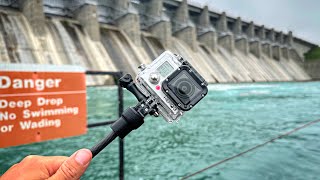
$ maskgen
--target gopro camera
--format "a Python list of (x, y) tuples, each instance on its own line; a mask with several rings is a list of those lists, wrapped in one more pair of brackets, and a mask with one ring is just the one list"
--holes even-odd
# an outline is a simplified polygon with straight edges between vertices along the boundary
[(208, 92), (207, 88), (208, 84), (200, 74), (193, 68), (189, 62), (180, 56), (167, 51), (162, 54), (149, 65), (145, 65), (143, 64), (139, 66), (140, 71), (136, 78), (136, 85), (140, 92), (144, 94), (147, 97), (151, 97), (157, 101), (157, 112), (164, 117), (165, 121), (171, 122), (178, 121), (185, 111), (188, 111), (194, 107), (200, 100), (206, 96)]
[(119, 72), (119, 85), (132, 93), (136, 97), (139, 102), (136, 106), (128, 108), (121, 114), (120, 118), (111, 125), (112, 132), (91, 149), (93, 156), (94, 157), (118, 136), (123, 139), (127, 135), (133, 130), (137, 129), (144, 123), (144, 119), (148, 114), (156, 116), (162, 115), (166, 121), (170, 122), (178, 121), (185, 111), (188, 111), (194, 107), (201, 99), (205, 97), (208, 92), (207, 83), (199, 73), (183, 58), (168, 51), (167, 51), (162, 54), (149, 65), (142, 65), (139, 67), (140, 71), (136, 78), (136, 82), (134, 82), (130, 74), (123, 75)]

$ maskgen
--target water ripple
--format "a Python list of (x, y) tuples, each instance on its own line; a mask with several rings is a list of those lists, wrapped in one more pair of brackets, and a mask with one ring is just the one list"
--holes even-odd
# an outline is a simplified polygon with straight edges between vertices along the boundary
[[(168, 124), (160, 118), (146, 118), (145, 123), (140, 129), (130, 134), (125, 140), (125, 167), (126, 179), (140, 180), (151, 179), (177, 179), (249, 148), (310, 121), (320, 118), (320, 82), (311, 82), (309, 83), (271, 83), (210, 85), (208, 96), (191, 111), (186, 113), (179, 123)], [(194, 179), (240, 180), (301, 179), (318, 179), (320, 167), (320, 133), (320, 125), (314, 125), (239, 158), (198, 175)], [(29, 154), (56, 155), (70, 155), (74, 150), (84, 147), (90, 147), (111, 130), (108, 126), (89, 130), (88, 135), (4, 149), (0, 149), (0, 174), (4, 172), (9, 166), (19, 161), (25, 156)], [(90, 123), (117, 118), (117, 96), (116, 88), (100, 88), (88, 88), (88, 117)], [(118, 175), (118, 142), (115, 141), (94, 159), (83, 179), (116, 179)], [(136, 100), (126, 92), (125, 97), (126, 106), (135, 104)]]

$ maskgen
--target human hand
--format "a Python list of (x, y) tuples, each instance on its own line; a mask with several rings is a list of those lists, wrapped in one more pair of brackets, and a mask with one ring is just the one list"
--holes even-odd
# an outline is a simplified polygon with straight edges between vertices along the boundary
[(90, 150), (86, 149), (79, 150), (69, 157), (61, 156), (53, 156), (49, 157), (32, 155), (25, 158), (19, 163), (14, 165), (4, 174), (0, 178), (0, 180), (11, 180), (15, 179), (20, 180), (41, 180), (45, 179), (54, 180), (75, 180), (79, 179), (83, 175), (90, 163), (92, 159), (92, 154)]

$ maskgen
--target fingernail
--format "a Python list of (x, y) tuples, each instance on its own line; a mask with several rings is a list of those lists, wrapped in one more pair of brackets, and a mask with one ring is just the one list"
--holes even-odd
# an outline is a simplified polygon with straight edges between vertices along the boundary
[(82, 165), (86, 165), (91, 161), (92, 157), (92, 153), (87, 149), (82, 149), (80, 150), (76, 153), (75, 158), (76, 162)]

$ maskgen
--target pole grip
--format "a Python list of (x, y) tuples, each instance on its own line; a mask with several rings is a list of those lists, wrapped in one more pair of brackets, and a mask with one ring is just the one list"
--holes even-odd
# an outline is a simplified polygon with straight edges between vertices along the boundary
[(116, 122), (111, 125), (111, 128), (116, 135), (123, 139), (123, 138), (133, 130), (134, 130), (140, 127), (144, 122), (144, 116), (143, 116), (134, 109), (135, 108), (129, 107), (131, 108), (126, 109), (121, 116)]

